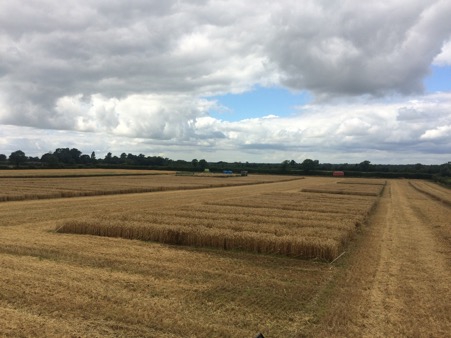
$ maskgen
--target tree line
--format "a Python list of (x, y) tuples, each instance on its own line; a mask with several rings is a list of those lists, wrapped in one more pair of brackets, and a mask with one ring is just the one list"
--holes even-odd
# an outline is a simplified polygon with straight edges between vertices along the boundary
[(12, 167), (19, 168), (64, 168), (83, 167), (106, 166), (124, 166), (147, 167), (166, 167), (170, 166), (179, 167), (190, 167), (200, 170), (205, 170), (208, 166), (208, 162), (204, 159), (188, 161), (180, 160), (175, 161), (170, 159), (159, 156), (147, 156), (143, 154), (136, 155), (129, 153), (123, 153), (118, 156), (114, 155), (109, 151), (104, 158), (97, 158), (94, 151), (89, 154), (84, 154), (79, 150), (75, 148), (58, 148), (53, 152), (49, 152), (44, 154), (40, 157), (27, 156), (22, 150), (13, 151), (8, 157), (4, 154), (0, 154), (0, 167), (4, 169)]
[(122, 153), (118, 156), (109, 152), (102, 158), (98, 158), (94, 151), (89, 154), (84, 154), (76, 148), (58, 148), (54, 151), (46, 153), (39, 157), (28, 156), (21, 150), (14, 151), (8, 156), (0, 153), (0, 168), (61, 168), (106, 167), (178, 170), (203, 171), (207, 169), (214, 171), (230, 170), (235, 171), (247, 171), (257, 173), (261, 173), (313, 175), (326, 175), (334, 171), (345, 171), (347, 176), (356, 176), (399, 177), (424, 178), (443, 177), (447, 178), (451, 177), (451, 162), (439, 165), (425, 165), (420, 163), (404, 165), (400, 164), (373, 164), (367, 160), (355, 164), (342, 163), (338, 164), (326, 163), (321, 163), (317, 160), (306, 159), (299, 163), (294, 160), (286, 160), (280, 163), (260, 163), (238, 162), (208, 162), (204, 159), (194, 159), (190, 161), (180, 160), (174, 160), (159, 156), (148, 156), (141, 154)]

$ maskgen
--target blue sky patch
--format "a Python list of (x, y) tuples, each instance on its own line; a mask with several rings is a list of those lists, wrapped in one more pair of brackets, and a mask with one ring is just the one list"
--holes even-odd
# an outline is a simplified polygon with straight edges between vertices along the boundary
[(451, 91), (451, 66), (432, 66), (430, 75), (426, 77), (424, 81), (425, 89), (427, 93), (432, 93), (441, 91), (442, 92)]
[(265, 87), (257, 86), (251, 91), (239, 94), (228, 94), (209, 98), (218, 102), (222, 106), (227, 108), (222, 111), (215, 109), (210, 110), (210, 116), (227, 121), (237, 121), (245, 119), (262, 117), (270, 115), (285, 116), (289, 116), (295, 112), (295, 107), (307, 104), (311, 101), (311, 96), (306, 92), (295, 93), (281, 87)]

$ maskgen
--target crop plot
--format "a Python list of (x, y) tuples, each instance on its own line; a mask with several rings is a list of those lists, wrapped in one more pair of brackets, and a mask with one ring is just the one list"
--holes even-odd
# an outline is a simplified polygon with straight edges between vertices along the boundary
[(377, 180), (356, 180), (348, 181), (339, 181), (336, 185), (324, 186), (312, 188), (304, 188), (303, 191), (305, 192), (318, 193), (337, 194), (350, 195), (373, 196), (380, 196), (382, 193), (386, 183), (385, 181)]
[[(313, 258), (332, 260), (341, 253), (358, 226), (364, 223), (378, 201), (378, 196), (383, 186), (359, 185), (360, 191), (352, 190), (353, 195), (339, 195), (327, 193), (297, 192), (277, 192), (205, 202), (200, 204), (180, 207), (174, 206), (165, 208), (156, 212), (144, 209), (137, 213), (124, 211), (100, 217), (93, 217), (66, 221), (59, 225), (56, 231), (65, 233), (88, 234), (102, 236), (144, 240), (169, 244), (217, 248), (227, 250), (241, 250), (249, 252), (284, 255), (292, 257)], [(376, 187), (378, 192), (367, 196), (358, 192)]]
[(20, 178), (16, 177), (10, 178), (0, 178), (0, 202), (39, 199), (59, 198), (137, 193), (177, 190), (183, 190), (230, 186), (248, 185), (288, 180), (293, 178), (269, 175), (225, 178), (212, 176), (208, 177), (179, 177), (172, 174), (137, 174), (125, 175), (121, 172), (103, 175), (98, 172), (94, 174), (69, 174), (75, 176), (60, 177), (61, 173), (57, 170), (52, 177), (44, 176), (31, 177), (27, 176)]

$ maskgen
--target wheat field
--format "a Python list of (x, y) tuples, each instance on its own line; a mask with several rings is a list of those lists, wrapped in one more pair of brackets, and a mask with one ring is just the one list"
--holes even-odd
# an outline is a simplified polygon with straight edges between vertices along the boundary
[[(289, 258), (279, 254), (259, 254), (244, 248), (229, 250), (212, 246), (170, 245), (159, 242), (55, 232), (62, 225), (82, 221), (135, 222), (142, 225), (153, 219), (159, 227), (162, 220), (172, 219), (175, 226), (188, 227), (196, 220), (212, 231), (223, 231), (228, 237), (233, 231), (245, 233), (255, 225), (264, 229), (261, 238), (289, 237), (301, 236), (303, 227), (317, 238), (328, 232), (338, 241), (355, 232), (357, 223), (364, 221), (376, 201), (376, 196), (350, 196), (321, 193), (303, 193), (302, 189), (336, 185), (337, 179), (313, 178), (274, 182), (273, 177), (263, 176), (257, 179), (268, 183), (240, 186), (214, 187), (207, 189), (167, 191), (133, 194), (0, 202), (0, 336), (9, 337), (119, 337), (252, 337), (262, 332), (269, 337), (295, 337), (305, 335), (317, 317), (337, 270), (322, 260), (304, 260)], [(354, 203), (342, 204), (351, 197)], [(112, 187), (117, 177), (110, 177)], [(208, 177), (205, 185), (213, 184)]]
[(287, 192), (267, 193), (244, 198), (222, 199), (188, 207), (171, 206), (156, 213), (144, 207), (138, 211), (123, 211), (91, 218), (83, 218), (64, 222), (56, 227), (57, 232), (82, 234), (152, 241), (169, 244), (237, 250), (269, 254), (280, 254), (292, 257), (325, 259), (331, 261), (341, 254), (354, 233), (356, 228), (365, 222), (368, 216), (374, 208), (385, 183), (380, 185), (366, 185), (360, 184), (355, 186), (347, 185), (346, 196), (338, 196), (334, 186), (304, 189), (300, 192)]

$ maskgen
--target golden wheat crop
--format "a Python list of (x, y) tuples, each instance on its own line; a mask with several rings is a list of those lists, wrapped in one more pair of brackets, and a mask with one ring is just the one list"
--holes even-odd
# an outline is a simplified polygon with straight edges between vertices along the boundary
[(259, 253), (288, 255), (292, 257), (313, 258), (332, 260), (340, 254), (358, 226), (364, 223), (377, 202), (376, 196), (345, 196), (299, 192), (278, 192), (260, 194), (249, 197), (240, 197), (229, 199), (221, 199), (188, 207), (169, 207), (156, 213), (147, 211), (145, 207), (139, 211), (113, 213), (106, 216), (73, 220), (64, 222), (56, 228), (58, 232), (83, 234), (134, 239), (180, 245), (219, 248), (227, 250), (241, 250)]

